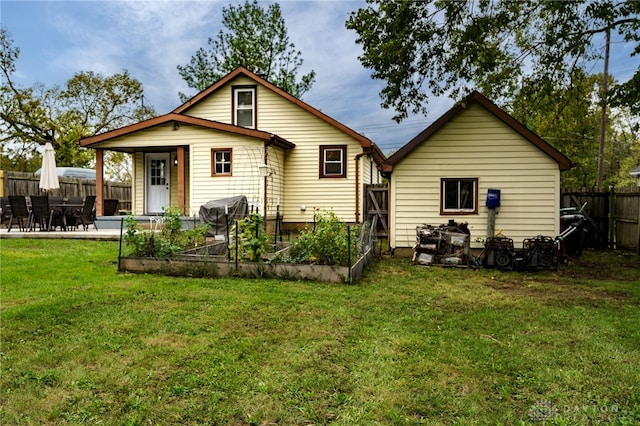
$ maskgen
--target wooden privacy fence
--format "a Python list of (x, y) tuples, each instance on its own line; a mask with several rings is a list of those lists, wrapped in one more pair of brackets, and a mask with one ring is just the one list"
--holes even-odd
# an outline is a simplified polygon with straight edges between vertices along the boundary
[[(28, 173), (11, 171), (0, 171), (0, 196), (21, 195), (28, 196), (41, 194), (42, 192), (39, 187), (40, 177), (32, 173)], [(72, 197), (83, 197), (96, 194), (96, 181), (84, 179), (59, 177), (60, 188), (49, 193), (51, 196)], [(119, 199), (119, 209), (124, 210), (131, 210), (131, 184), (118, 182), (105, 182), (104, 187), (104, 199)]]
[(586, 219), (585, 226), (585, 247), (616, 247), (624, 249), (635, 250), (640, 254), (640, 188), (633, 188), (613, 188), (608, 191), (599, 191), (589, 188), (567, 188), (561, 190), (561, 207), (575, 207), (580, 208), (586, 202), (584, 211)]

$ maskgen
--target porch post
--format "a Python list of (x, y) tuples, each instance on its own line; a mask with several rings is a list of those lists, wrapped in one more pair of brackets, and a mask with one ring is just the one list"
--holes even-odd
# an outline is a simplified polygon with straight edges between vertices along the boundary
[(178, 146), (177, 149), (177, 176), (178, 196), (178, 207), (182, 214), (188, 214), (185, 210), (186, 206), (185, 195), (186, 190), (185, 173), (185, 146)]
[(96, 201), (95, 199), (96, 216), (102, 216), (104, 211), (103, 209), (104, 191), (104, 153), (103, 149), (96, 149)]

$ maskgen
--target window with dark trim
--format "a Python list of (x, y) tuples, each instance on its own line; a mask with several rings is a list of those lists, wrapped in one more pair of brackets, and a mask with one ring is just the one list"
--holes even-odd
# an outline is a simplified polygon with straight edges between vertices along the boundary
[(232, 107), (233, 123), (238, 126), (249, 128), (256, 128), (256, 86), (233, 86), (232, 91)]
[(346, 177), (346, 145), (328, 145), (324, 146), (320, 146), (320, 178), (342, 178)]
[(232, 148), (226, 148), (224, 149), (211, 149), (211, 155), (212, 163), (211, 172), (212, 176), (230, 176), (232, 173)]
[(441, 178), (441, 214), (455, 215), (474, 214), (478, 214), (478, 178)]

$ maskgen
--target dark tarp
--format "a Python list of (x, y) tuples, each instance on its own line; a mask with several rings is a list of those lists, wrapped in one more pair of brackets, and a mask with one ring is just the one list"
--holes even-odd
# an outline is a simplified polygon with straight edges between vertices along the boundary
[(246, 196), (242, 195), (222, 199), (212, 200), (201, 206), (199, 214), (202, 222), (210, 225), (209, 235), (228, 235), (227, 224), (224, 211), (228, 212), (228, 220), (229, 226), (233, 226), (233, 221), (243, 219), (248, 213), (248, 204)]

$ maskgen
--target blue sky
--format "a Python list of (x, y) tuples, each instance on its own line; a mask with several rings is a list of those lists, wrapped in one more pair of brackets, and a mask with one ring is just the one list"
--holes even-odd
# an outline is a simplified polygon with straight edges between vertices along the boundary
[[(10, 32), (17, 47), (21, 50), (14, 81), (25, 88), (39, 82), (48, 85), (62, 85), (78, 71), (94, 71), (108, 75), (128, 70), (132, 76), (143, 83), (146, 101), (160, 114), (168, 113), (180, 104), (177, 92), (192, 93), (177, 72), (176, 65), (186, 64), (198, 48), (207, 46), (207, 40), (221, 29), (221, 10), (228, 1), (54, 1), (0, 1), (0, 21)], [(356, 34), (346, 29), (344, 24), (350, 13), (365, 5), (364, 1), (319, 1), (285, 0), (279, 2), (287, 25), (290, 39), (302, 53), (304, 59), (303, 74), (312, 69), (316, 71), (316, 82), (310, 91), (304, 95), (303, 100), (374, 141), (386, 153), (397, 149), (430, 124), (453, 105), (453, 100), (445, 97), (431, 100), (428, 116), (413, 116), (399, 124), (392, 121), (393, 112), (381, 108), (378, 94), (384, 83), (370, 79), (370, 72), (361, 65), (357, 58), (362, 49), (355, 42)], [(611, 73), (622, 82), (630, 77), (640, 62), (640, 58), (628, 59), (631, 46), (619, 42), (612, 45)], [(596, 63), (592, 72), (599, 72), (603, 65)]]

